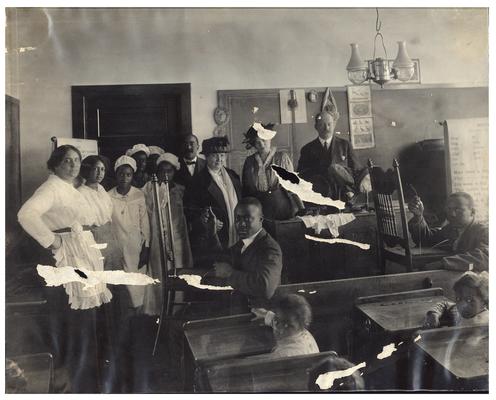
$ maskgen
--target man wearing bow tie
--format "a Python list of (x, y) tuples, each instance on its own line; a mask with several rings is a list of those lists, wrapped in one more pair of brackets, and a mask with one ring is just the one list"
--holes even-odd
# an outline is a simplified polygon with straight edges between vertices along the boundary
[(198, 175), (198, 173), (204, 169), (206, 165), (206, 161), (198, 157), (199, 144), (198, 139), (193, 133), (185, 137), (182, 144), (182, 156), (180, 159), (180, 168), (175, 177), (175, 181), (183, 186), (187, 189), (194, 177)]
[(303, 146), (300, 152), (300, 157), (297, 170), (302, 178), (313, 183), (315, 191), (335, 199), (340, 198), (348, 202), (359, 192), (366, 192), (371, 190), (369, 176), (366, 168), (362, 168), (349, 142), (334, 135), (335, 126), (340, 114), (336, 110), (332, 112), (324, 111), (315, 116), (315, 127), (319, 137)]
[(235, 209), (235, 226), (240, 240), (228, 250), (231, 262), (218, 262), (214, 263), (216, 277), (225, 279), (227, 284), (248, 297), (249, 305), (254, 306), (261, 305), (272, 297), (281, 280), (282, 262), (282, 252), (278, 244), (262, 227), (263, 218), (261, 203), (253, 197), (247, 197), (240, 200)]
[(424, 206), (420, 198), (416, 195), (407, 206), (414, 216), (408, 223), (410, 233), (415, 243), (426, 247), (434, 247), (448, 251), (451, 255), (444, 257), (441, 261), (428, 264), (426, 269), (435, 269), (442, 268), (465, 271), (471, 269), (477, 272), (489, 269), (489, 253), (488, 230), (487, 225), (476, 221), (476, 212), (473, 198), (465, 192), (459, 192), (449, 195), (446, 205), (446, 217), (447, 223), (441, 228), (430, 228), (423, 216)]

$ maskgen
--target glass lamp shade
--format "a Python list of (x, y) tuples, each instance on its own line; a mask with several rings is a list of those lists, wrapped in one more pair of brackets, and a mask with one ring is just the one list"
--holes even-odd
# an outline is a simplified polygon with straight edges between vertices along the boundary
[(348, 77), (351, 82), (355, 84), (360, 84), (364, 82), (367, 78), (367, 68), (366, 64), (362, 59), (359, 52), (358, 45), (355, 43), (350, 44), (351, 48), (351, 56), (348, 65), (347, 64)]
[(406, 41), (398, 41), (398, 54), (393, 64), (393, 68), (395, 72), (397, 79), (401, 81), (406, 81), (410, 80), (414, 73), (414, 63), (409, 56), (406, 49)]

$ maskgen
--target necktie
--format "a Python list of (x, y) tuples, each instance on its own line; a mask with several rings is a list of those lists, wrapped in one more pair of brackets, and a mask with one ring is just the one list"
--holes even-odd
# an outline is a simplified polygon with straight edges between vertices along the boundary
[(324, 142), (324, 151), (327, 151), (328, 149), (328, 147), (327, 142)]
[(242, 240), (241, 240), (237, 242), (232, 248), (235, 254), (241, 254), (241, 251), (244, 246), (244, 244)]

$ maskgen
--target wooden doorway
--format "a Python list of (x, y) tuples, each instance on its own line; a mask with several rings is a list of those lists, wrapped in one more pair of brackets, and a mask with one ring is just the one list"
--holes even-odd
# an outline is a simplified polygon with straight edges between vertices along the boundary
[(73, 137), (98, 140), (99, 153), (109, 157), (112, 163), (129, 148), (138, 143), (143, 143), (147, 145), (157, 145), (177, 154), (180, 139), (191, 132), (191, 89), (189, 83), (179, 84), (110, 85), (86, 86), (72, 86), (72, 103)]

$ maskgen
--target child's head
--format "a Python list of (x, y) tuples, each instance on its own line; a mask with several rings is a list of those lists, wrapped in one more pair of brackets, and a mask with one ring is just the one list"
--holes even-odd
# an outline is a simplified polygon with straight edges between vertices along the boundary
[(483, 272), (479, 274), (469, 271), (462, 275), (454, 284), (454, 288), (456, 299), (456, 306), (461, 316), (466, 319), (474, 317), (488, 307), (489, 296), (488, 291), (489, 281), (487, 272)]
[(273, 327), (275, 336), (278, 338), (292, 335), (305, 329), (311, 324), (312, 314), (310, 306), (305, 298), (299, 295), (293, 294), (289, 294), (278, 297), (274, 299), (271, 309), (275, 314), (275, 318)]
[(330, 388), (326, 389), (321, 388), (316, 382), (320, 375), (325, 374), (329, 372), (346, 370), (355, 367), (354, 365), (345, 359), (335, 356), (337, 357), (330, 357), (324, 361), (312, 370), (310, 371), (309, 376), (308, 387), (309, 391), (317, 392), (322, 391), (355, 391), (364, 390), (364, 381), (359, 371), (355, 371), (351, 375), (341, 378), (335, 380)]
[(118, 158), (116, 162), (114, 167), (116, 175), (117, 187), (122, 191), (128, 192), (131, 185), (134, 173), (137, 169), (135, 160), (131, 157), (125, 155)]

